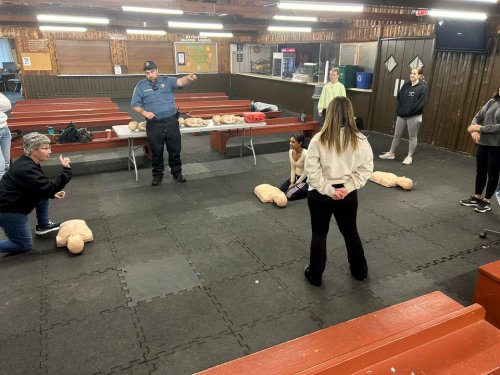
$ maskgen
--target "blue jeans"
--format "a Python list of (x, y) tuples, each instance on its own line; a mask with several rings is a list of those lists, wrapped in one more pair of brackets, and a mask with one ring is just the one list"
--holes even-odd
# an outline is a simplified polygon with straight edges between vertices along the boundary
[[(0, 224), (7, 238), (6, 240), (0, 240), (0, 252), (23, 252), (31, 250), (33, 244), (31, 232), (28, 221), (28, 215), (18, 213), (0, 212)], [(44, 225), (48, 224), (48, 219), (49, 203), (48, 199), (43, 199), (36, 207), (36, 212), (38, 225)]]
[(9, 128), (6, 126), (0, 129), (0, 180), (8, 167), (9, 169), (10, 161), (11, 134)]

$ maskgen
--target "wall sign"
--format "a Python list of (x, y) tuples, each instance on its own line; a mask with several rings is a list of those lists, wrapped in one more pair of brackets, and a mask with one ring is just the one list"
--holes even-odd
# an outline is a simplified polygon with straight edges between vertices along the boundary
[(176, 68), (176, 73), (189, 73), (193, 72), (198, 73), (218, 73), (217, 52), (217, 43), (175, 43)]

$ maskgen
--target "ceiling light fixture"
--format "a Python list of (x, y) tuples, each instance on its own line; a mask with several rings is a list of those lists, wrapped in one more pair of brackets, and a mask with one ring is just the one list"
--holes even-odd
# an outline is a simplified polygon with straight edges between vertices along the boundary
[(201, 32), (200, 31), (199, 36), (208, 37), (226, 37), (230, 38), (234, 36), (233, 35), (231, 32)]
[(71, 32), (86, 32), (88, 28), (83, 27), (79, 27), (61, 26), (50, 26), (46, 25), (48, 26), (39, 26), (39, 30), (44, 31), (58, 31), (62, 32), (66, 31)]
[(166, 31), (162, 30), (154, 30), (136, 29), (126, 29), (127, 34), (142, 35), (166, 35), (167, 33)]
[(49, 15), (43, 14), (41, 15), (37, 15), (37, 20), (43, 22), (47, 21), (48, 22), (54, 22), (82, 24), (108, 24), (110, 20), (106, 18), (92, 17), (69, 16), (57, 15)]
[(309, 22), (317, 22), (318, 18), (316, 17), (293, 16), (276, 15), (275, 16), (274, 14), (273, 19), (277, 20), (290, 21)]
[(458, 11), (453, 11), (438, 9), (431, 9), (428, 11), (428, 15), (433, 17), (450, 18), (468, 20), (487, 20), (487, 13), (470, 12)]
[(318, 2), (300, 1), (282, 1), (278, 4), (278, 8), (283, 9), (288, 9), (308, 11), (332, 11), (355, 12), (362, 12), (364, 7), (362, 4), (323, 3)]
[(168, 26), (172, 28), (186, 28), (203, 29), (218, 30), (223, 29), (223, 25), (222, 24), (210, 23), (204, 23), (188, 22), (168, 21)]
[(163, 8), (150, 8), (144, 7), (126, 6), (122, 6), (122, 10), (124, 11), (133, 12), (145, 13), (164, 14), (173, 14), (180, 15), (184, 13), (182, 10), (169, 9)]
[(309, 27), (297, 27), (277, 26), (269, 26), (267, 30), (270, 31), (275, 31), (294, 32), (311, 32), (311, 28)]

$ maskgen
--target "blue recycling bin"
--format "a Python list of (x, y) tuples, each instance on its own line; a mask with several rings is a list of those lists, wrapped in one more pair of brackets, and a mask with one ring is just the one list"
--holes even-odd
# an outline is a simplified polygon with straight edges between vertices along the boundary
[(357, 72), (356, 75), (356, 88), (366, 89), (370, 88), (371, 83), (372, 79), (372, 73), (364, 72)]

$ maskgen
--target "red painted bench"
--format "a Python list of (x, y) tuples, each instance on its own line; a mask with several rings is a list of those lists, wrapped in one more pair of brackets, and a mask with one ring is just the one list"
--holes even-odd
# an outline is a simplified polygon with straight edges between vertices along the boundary
[(119, 108), (117, 104), (113, 102), (97, 102), (93, 103), (73, 103), (51, 104), (23, 105), (17, 106), (16, 104), (11, 111), (13, 117), (19, 114), (26, 113), (62, 113), (70, 111), (79, 110), (93, 110), (91, 111), (100, 110), (113, 111), (118, 112)]
[(465, 307), (440, 292), (434, 292), (295, 339), (226, 363), (198, 373), (205, 375), (224, 375), (243, 374), (247, 375), (310, 374), (450, 374), (491, 374), (498, 373), (500, 361), (500, 331), (484, 320), (485, 314), (484, 308), (477, 304)]
[(479, 274), (473, 298), (473, 302), (482, 305), (486, 310), (486, 320), (500, 329), (500, 260), (479, 267)]
[(207, 101), (189, 102), (185, 102), (177, 103), (178, 110), (181, 112), (189, 113), (193, 111), (206, 109), (211, 110), (215, 109), (228, 110), (250, 110), (251, 106), (251, 100), (222, 100), (220, 101)]
[(214, 96), (216, 95), (209, 96), (205, 96), (201, 94), (200, 95), (187, 97), (177, 97), (176, 95), (175, 100), (176, 104), (180, 103), (204, 101), (214, 101), (229, 100), (229, 97), (226, 95), (222, 95)]
[[(317, 132), (322, 128), (319, 123), (312, 120), (312, 116), (308, 116), (305, 123), (300, 122), (300, 117), (291, 117), (266, 119), (267, 126), (253, 129), (253, 135), (277, 134), (282, 133), (301, 133), (308, 138), (312, 137)], [(234, 136), (243, 136), (243, 130), (238, 130), (236, 131), (232, 131), (210, 132), (210, 144), (213, 149), (225, 154), (227, 150), (227, 141)]]
[(226, 96), (226, 92), (184, 92), (182, 93), (176, 93), (175, 95), (175, 99), (182, 98), (201, 97), (199, 96), (208, 97)]
[(80, 98), (61, 98), (39, 99), (34, 99), (20, 100), (16, 102), (16, 106), (33, 105), (58, 104), (77, 103), (85, 103), (106, 102), (110, 102), (112, 101), (110, 97), (82, 97)]
[[(111, 136), (111, 138), (107, 138), (106, 131), (95, 131), (97, 132), (92, 132), (93, 136), (92, 142), (86, 143), (66, 143), (62, 144), (58, 143), (54, 140), (54, 136), (48, 136), (54, 141), (51, 144), (52, 153), (57, 154), (62, 153), (83, 151), (105, 149), (121, 147), (128, 147), (128, 140), (125, 138), (119, 138), (115, 135)], [(24, 154), (22, 143), (22, 138), (19, 138), (12, 142), (11, 149), (11, 157), (18, 157)], [(143, 145), (147, 143), (147, 138), (137, 138), (133, 140), (135, 145)]]
[(24, 132), (43, 130), (50, 126), (56, 129), (63, 129), (71, 122), (75, 123), (78, 127), (85, 127), (89, 128), (98, 127), (108, 127), (114, 125), (124, 125), (129, 123), (132, 119), (127, 112), (116, 112), (112, 113), (89, 114), (71, 115), (47, 116), (42, 116), (35, 118), (12, 118), (8, 120), (9, 126), (13, 129), (20, 130)]

